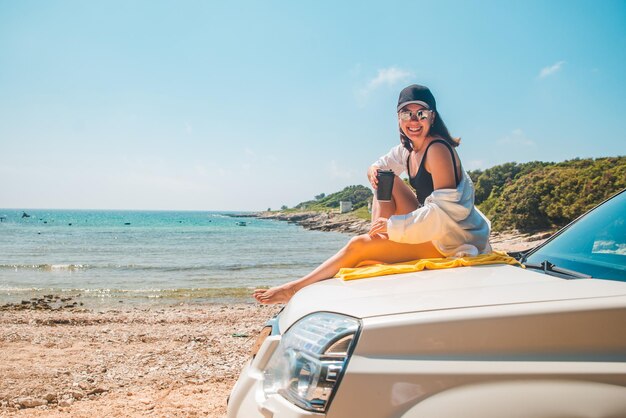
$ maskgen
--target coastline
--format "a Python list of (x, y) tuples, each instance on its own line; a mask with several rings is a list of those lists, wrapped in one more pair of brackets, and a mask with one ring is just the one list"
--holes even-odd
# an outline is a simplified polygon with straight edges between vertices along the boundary
[(370, 222), (356, 217), (349, 213), (341, 214), (333, 212), (299, 211), (295, 212), (275, 212), (259, 212), (247, 216), (262, 219), (272, 219), (296, 224), (306, 229), (329, 232), (338, 232), (350, 234), (359, 234), (366, 233), (369, 229)]

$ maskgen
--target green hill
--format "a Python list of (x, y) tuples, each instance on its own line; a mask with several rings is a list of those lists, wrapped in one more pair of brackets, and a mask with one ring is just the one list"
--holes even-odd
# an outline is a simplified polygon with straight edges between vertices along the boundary
[(317, 196), (315, 200), (313, 200), (302, 202), (295, 206), (296, 209), (319, 210), (325, 210), (339, 208), (339, 201), (351, 201), (354, 209), (358, 209), (363, 207), (367, 207), (368, 203), (372, 200), (373, 194), (369, 188), (361, 185), (353, 185), (347, 187), (340, 191), (327, 196), (323, 193)]
[[(515, 230), (526, 232), (553, 229), (562, 227), (599, 203), (626, 187), (626, 156), (590, 159), (576, 159), (558, 163), (548, 162), (510, 163), (501, 164), (485, 170), (476, 170), (468, 172), (475, 185), (476, 206), (491, 220), (493, 231)], [(338, 208), (340, 201), (351, 201), (355, 210), (354, 215), (367, 220), (370, 216), (366, 208), (373, 195), (370, 188), (360, 185), (353, 185), (331, 195), (319, 194), (315, 199), (298, 204), (293, 208), (317, 211), (326, 211)]]
[(476, 193), (476, 204), (491, 221), (494, 231), (516, 229), (524, 232), (562, 227), (599, 203), (626, 187), (626, 156), (594, 159), (577, 159), (556, 163), (534, 162), (521, 164), (513, 163), (502, 164), (483, 171), (477, 170), (469, 173), (475, 183)]

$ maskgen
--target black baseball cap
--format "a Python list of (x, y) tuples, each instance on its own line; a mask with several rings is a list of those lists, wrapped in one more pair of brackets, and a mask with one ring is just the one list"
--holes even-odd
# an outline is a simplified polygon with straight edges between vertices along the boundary
[(436, 111), (436, 101), (430, 90), (424, 86), (413, 84), (403, 89), (400, 93), (398, 103), (397, 111), (409, 104), (420, 104), (428, 109)]

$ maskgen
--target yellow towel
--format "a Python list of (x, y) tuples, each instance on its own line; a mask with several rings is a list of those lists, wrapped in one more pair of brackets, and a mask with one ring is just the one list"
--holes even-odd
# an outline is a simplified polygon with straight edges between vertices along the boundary
[(334, 276), (345, 281), (380, 276), (421, 271), (425, 269), (443, 269), (466, 266), (471, 266), (493, 264), (499, 264), (522, 265), (514, 258), (509, 256), (504, 252), (495, 251), (491, 253), (476, 256), (462, 257), (436, 258), (424, 259), (394, 264), (379, 264), (362, 267), (350, 268), (343, 268)]

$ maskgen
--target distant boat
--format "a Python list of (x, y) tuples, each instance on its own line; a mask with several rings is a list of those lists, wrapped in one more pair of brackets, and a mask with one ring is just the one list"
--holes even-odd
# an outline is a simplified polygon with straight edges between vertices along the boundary
[(241, 226), (245, 226), (247, 225), (245, 221), (240, 221), (235, 223), (237, 224), (235, 225)]

